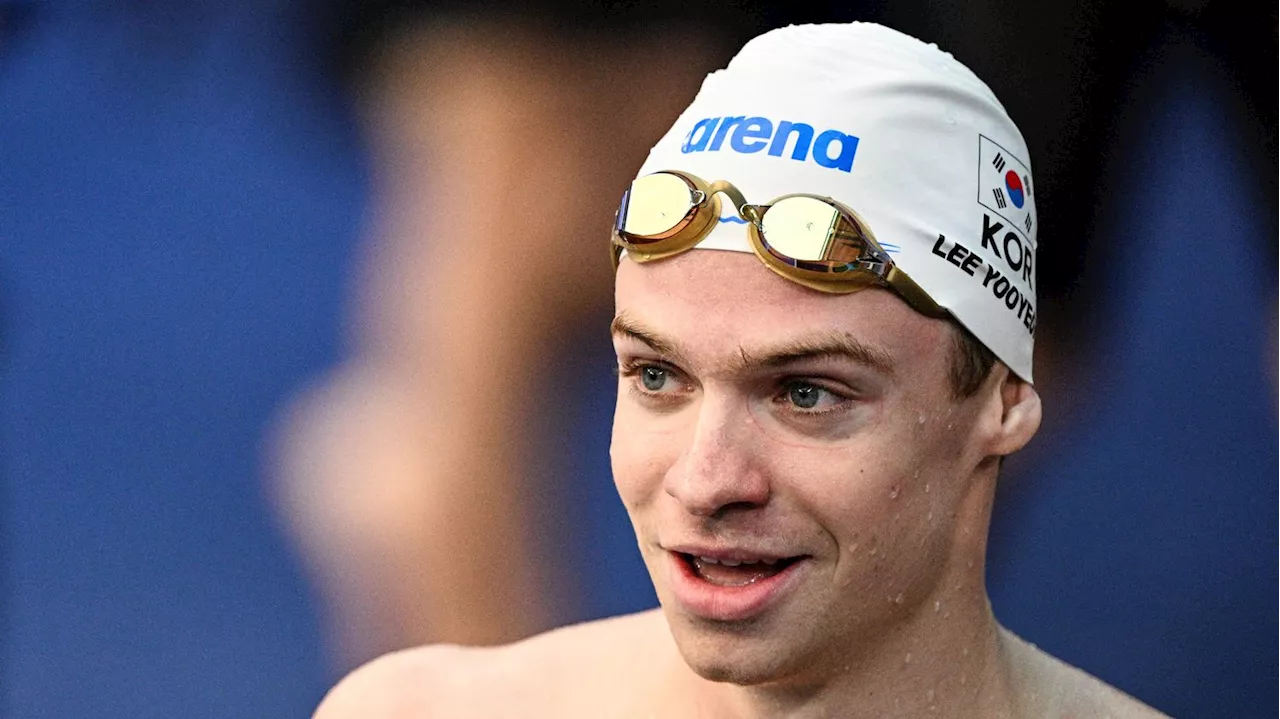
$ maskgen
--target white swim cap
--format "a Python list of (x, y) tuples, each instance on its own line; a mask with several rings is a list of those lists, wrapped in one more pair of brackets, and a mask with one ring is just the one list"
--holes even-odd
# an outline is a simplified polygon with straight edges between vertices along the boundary
[[(750, 203), (765, 203), (790, 192), (830, 196), (856, 210), (897, 265), (1020, 377), (1030, 382), (1036, 313), (1034, 264), (1037, 225), (1028, 150), (1020, 132), (989, 88), (951, 55), (904, 34), (872, 23), (789, 26), (750, 40), (724, 69), (708, 75), (694, 101), (652, 150), (638, 175), (665, 170), (682, 170), (710, 181), (725, 179), (741, 189)], [(718, 224), (698, 248), (752, 252), (746, 228), (727, 205)]]

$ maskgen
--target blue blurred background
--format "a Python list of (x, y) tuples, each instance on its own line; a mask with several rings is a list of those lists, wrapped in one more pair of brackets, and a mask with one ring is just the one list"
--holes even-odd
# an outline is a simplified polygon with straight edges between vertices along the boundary
[(333, 90), (298, 56), (299, 39), (267, 3), (235, 7), (136, 4), (94, 11), (39, 5), (8, 7), (0, 25), (0, 304), (3, 314), (4, 621), (2, 674), (5, 717), (303, 716), (328, 679), (310, 590), (269, 515), (259, 480), (261, 438), (269, 416), (301, 379), (335, 361), (341, 290), (364, 204), (363, 162)]
[[(353, 270), (369, 225), (374, 184), (349, 78), (353, 57), (376, 51), (389, 26), (438, 10), (407, 3), (228, 2), (230, 3), (0, 3), (0, 455), (4, 496), (0, 709), (5, 717), (305, 717), (346, 667), (326, 644), (321, 594), (272, 509), (263, 469), (268, 428), (298, 389), (344, 359)], [(993, 532), (989, 585), (997, 615), (1020, 635), (1177, 717), (1275, 717), (1277, 542), (1277, 278), (1275, 14), (1243, 17), (1218, 2), (1131, 3), (1123, 16), (1101, 3), (1049, 3), (1036, 12), (1001, 2), (978, 13), (921, 2), (783, 11), (744, 5), (725, 42), (792, 21), (878, 20), (949, 49), (991, 83), (1029, 139), (1041, 203), (1042, 328), (1037, 374), (1046, 402), (1045, 428), (1030, 449), (1008, 462)], [(564, 560), (579, 580), (563, 621), (652, 607), (653, 596), (608, 479), (607, 445), (612, 407), (608, 343), (603, 331), (569, 353), (564, 364), (585, 390), (562, 424), (573, 439), (547, 460), (569, 479), (554, 489), (568, 540), (591, 547)], [(628, 20), (585, 2), (553, 11), (577, 32), (607, 33)]]

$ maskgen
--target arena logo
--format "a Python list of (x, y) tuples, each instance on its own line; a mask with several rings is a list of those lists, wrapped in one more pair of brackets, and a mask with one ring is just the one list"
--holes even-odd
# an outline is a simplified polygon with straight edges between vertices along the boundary
[(781, 157), (791, 143), (790, 158), (802, 162), (809, 159), (820, 166), (850, 173), (859, 141), (858, 137), (830, 128), (815, 136), (815, 127), (806, 123), (781, 120), (776, 123), (765, 117), (732, 116), (708, 118), (698, 121), (686, 137), (681, 147), (682, 153), (721, 151), (727, 139), (730, 151), (747, 154), (765, 151), (767, 155)]

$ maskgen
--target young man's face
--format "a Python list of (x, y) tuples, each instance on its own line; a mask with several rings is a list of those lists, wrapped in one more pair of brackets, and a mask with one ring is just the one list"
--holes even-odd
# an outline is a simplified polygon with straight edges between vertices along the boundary
[(981, 561), (980, 552), (957, 550), (956, 536), (971, 536), (965, 500), (975, 466), (984, 461), (975, 430), (982, 399), (954, 400), (948, 378), (952, 329), (945, 323), (918, 315), (893, 294), (879, 289), (830, 296), (797, 286), (767, 271), (756, 258), (745, 253), (699, 250), (643, 266), (624, 260), (617, 274), (614, 340), (621, 373), (611, 452), (616, 483), (676, 641), (690, 666), (707, 678), (745, 683), (812, 679), (839, 668), (851, 642), (864, 647), (959, 590), (939, 585), (957, 561)]

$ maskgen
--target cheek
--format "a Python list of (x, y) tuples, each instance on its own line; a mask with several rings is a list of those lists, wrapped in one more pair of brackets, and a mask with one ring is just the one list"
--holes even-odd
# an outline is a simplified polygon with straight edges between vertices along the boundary
[(630, 511), (651, 503), (662, 491), (664, 475), (675, 458), (668, 456), (673, 443), (670, 437), (657, 436), (654, 432), (637, 428), (642, 426), (628, 410), (625, 398), (620, 397), (614, 419), (610, 449), (611, 466), (616, 488), (626, 508)]
[(807, 510), (824, 525), (846, 552), (854, 549), (867, 550), (875, 543), (883, 542), (895, 511), (901, 512), (904, 469), (896, 466), (880, 453), (865, 447), (809, 453), (802, 465), (793, 469), (797, 475), (806, 477)]
[(819, 475), (820, 467), (812, 467), (810, 476), (822, 476), (823, 491), (810, 494), (808, 511), (822, 524), (837, 549), (833, 580), (841, 603), (859, 606), (856, 615), (871, 618), (912, 609), (927, 597), (941, 577), (952, 542), (951, 514), (943, 505), (938, 487), (906, 457), (897, 454), (862, 452), (856, 463), (847, 463), (843, 477), (830, 476), (833, 462), (826, 462), (827, 471)]
[(957, 513), (971, 480), (969, 431), (972, 423), (953, 405), (906, 415), (912, 419), (896, 428), (878, 451), (869, 453), (852, 491), (840, 506), (846, 520), (865, 530), (856, 538), (864, 563), (868, 558), (878, 565), (889, 594), (911, 601), (927, 593), (955, 549)]
[(859, 563), (885, 560), (887, 556), (933, 551), (950, 533), (951, 502), (955, 499), (954, 485), (961, 481), (954, 471), (958, 442), (931, 431), (932, 417), (919, 424), (916, 413), (908, 415), (911, 421), (884, 428), (876, 436), (854, 446), (822, 452), (809, 451), (790, 470), (794, 475), (806, 477), (804, 502), (808, 513), (817, 518), (847, 556), (859, 558)]

